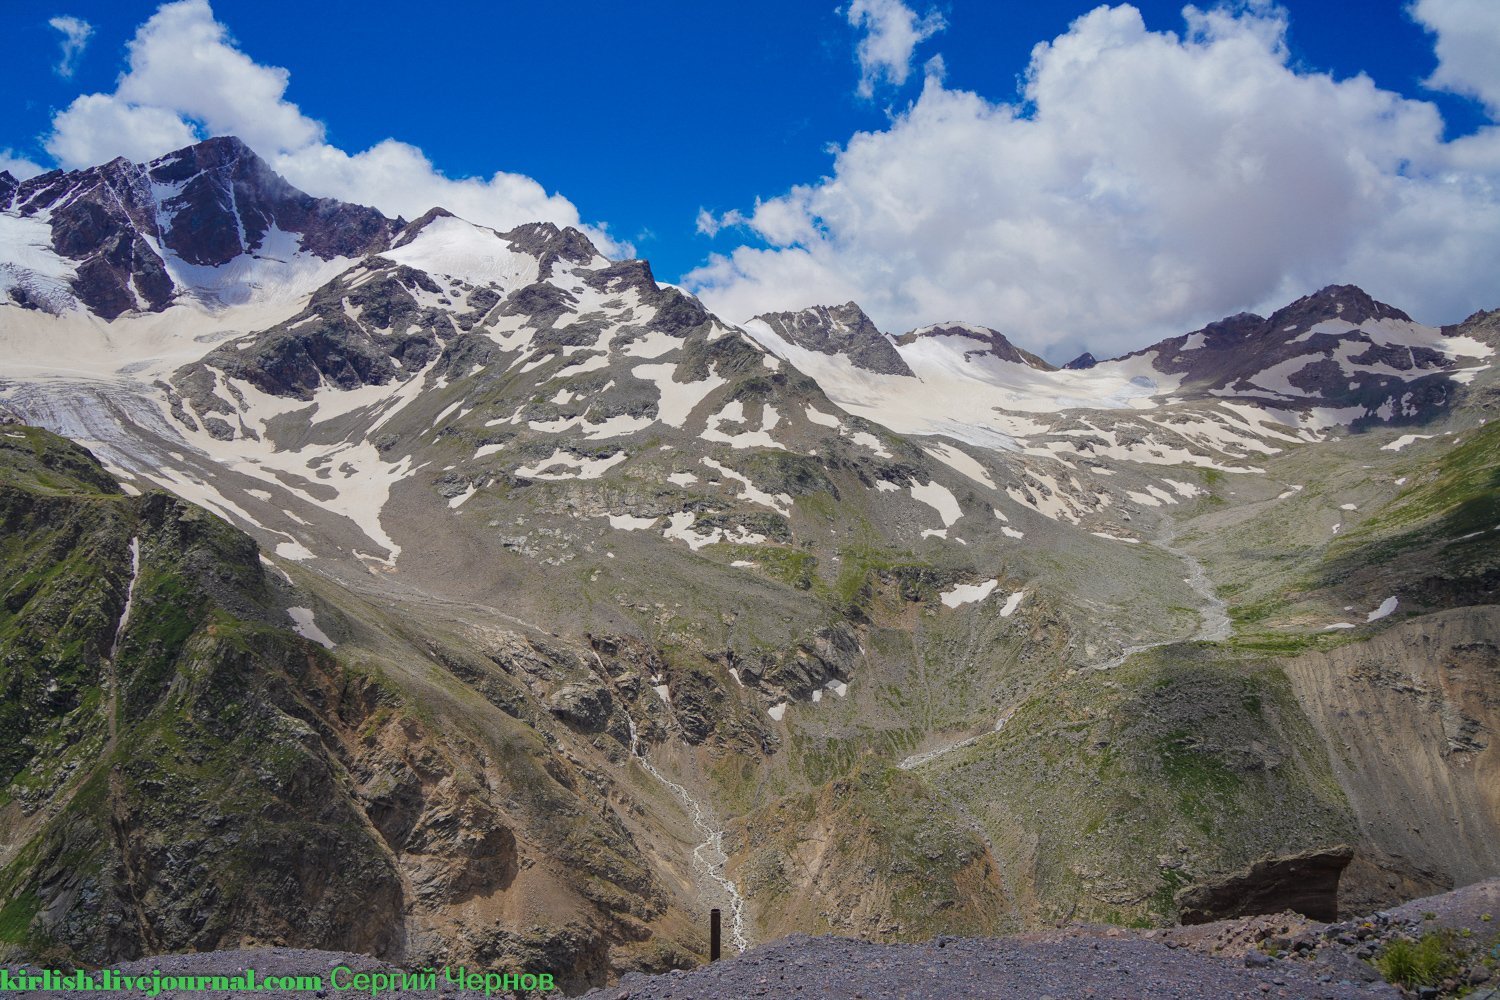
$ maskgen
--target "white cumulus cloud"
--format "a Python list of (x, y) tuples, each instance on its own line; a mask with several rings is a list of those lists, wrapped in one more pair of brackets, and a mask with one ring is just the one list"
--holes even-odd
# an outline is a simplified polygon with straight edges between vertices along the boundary
[(757, 203), (748, 225), (766, 245), (715, 256), (683, 279), (709, 306), (738, 321), (761, 311), (856, 299), (888, 331), (953, 318), (984, 322), (1059, 360), (1087, 347), (1102, 358), (1245, 308), (1267, 309), (1328, 283), (1350, 281), (1430, 322), (1456, 320), (1474, 308), (1500, 304), (1492, 268), (1500, 249), (1500, 128), (1448, 143), (1435, 106), (1380, 90), (1363, 74), (1343, 81), (1290, 65), (1281, 9), (1261, 4), (1208, 12), (1187, 7), (1183, 33), (1150, 32), (1132, 6), (1100, 7), (1033, 51), (1019, 103), (997, 103), (927, 75), (921, 95), (882, 131), (857, 133), (836, 153), (831, 175)]
[(441, 174), (418, 147), (388, 138), (369, 149), (353, 155), (321, 142), (278, 155), (272, 162), (289, 181), (311, 194), (375, 205), (388, 213), (412, 218), (438, 204), (463, 218), (505, 230), (524, 222), (543, 220), (586, 229), (605, 252), (619, 248), (608, 236), (582, 225), (576, 208), (564, 196), (547, 193), (540, 183), (524, 175), (498, 172), (487, 178), (452, 179)]
[(1416, 0), (1409, 9), (1413, 17), (1437, 36), (1435, 47), (1439, 65), (1427, 82), (1429, 86), (1477, 98), (1484, 103), (1492, 115), (1500, 114), (1500, 5), (1492, 0)]
[(720, 231), (745, 224), (747, 220), (746, 216), (738, 210), (730, 210), (717, 217), (707, 209), (700, 207), (696, 219), (696, 231), (711, 238), (717, 235)]
[(22, 180), (43, 173), (45, 168), (18, 154), (11, 148), (0, 149), (0, 171), (9, 172), (15, 179)]
[(873, 97), (876, 84), (884, 80), (897, 86), (906, 82), (911, 70), (916, 46), (946, 27), (941, 14), (934, 10), (920, 17), (901, 0), (852, 0), (844, 12), (849, 24), (864, 32), (856, 51), (861, 71), (857, 92), (865, 98)]
[(53, 131), (46, 143), (47, 150), (64, 168), (73, 169), (101, 163), (120, 156), (135, 161), (143, 161), (195, 142), (199, 137), (197, 131), (173, 109), (133, 104), (105, 94), (80, 95), (53, 119)]
[(65, 78), (73, 77), (77, 64), (93, 33), (93, 25), (82, 19), (65, 15), (51, 18), (48, 23), (53, 28), (62, 33), (60, 61), (54, 68), (56, 73)]
[(610, 238), (601, 226), (584, 226), (576, 207), (560, 194), (549, 194), (534, 178), (499, 171), (486, 178), (447, 178), (419, 148), (392, 138), (354, 154), (326, 143), (324, 126), (286, 98), (290, 75), (286, 69), (262, 65), (240, 50), (206, 0), (179, 0), (162, 5), (137, 31), (128, 48), (128, 67), (112, 93), (83, 95), (54, 117), (46, 148), (64, 168), (84, 167), (119, 156), (145, 161), (212, 135), (237, 135), (296, 186), (311, 194), (375, 206), (390, 215), (414, 216), (439, 205), (471, 221), (503, 229), (533, 220), (582, 228), (606, 254), (620, 254), (631, 248)]

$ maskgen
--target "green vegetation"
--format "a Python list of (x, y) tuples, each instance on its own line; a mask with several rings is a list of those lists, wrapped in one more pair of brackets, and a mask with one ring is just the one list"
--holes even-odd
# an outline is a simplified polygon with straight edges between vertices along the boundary
[(1500, 522), (1500, 422), (1467, 432), (1463, 443), (1450, 449), (1439, 458), (1432, 473), (1424, 476), (1368, 523), (1365, 530), (1389, 526), (1411, 526), (1442, 516), (1449, 536), (1490, 528)]
[(839, 551), (839, 572), (829, 594), (836, 608), (855, 617), (868, 606), (874, 594), (874, 584), (881, 575), (896, 575), (899, 570), (919, 570), (921, 566), (912, 562), (909, 552), (902, 558), (887, 550), (865, 545), (842, 547)]
[(1247, 634), (1237, 634), (1229, 641), (1232, 647), (1247, 654), (1289, 658), (1311, 651), (1326, 650), (1349, 641), (1352, 637), (1335, 632), (1293, 633), (1254, 632)]
[(1386, 981), (1411, 990), (1433, 986), (1461, 969), (1466, 952), (1457, 949), (1452, 933), (1432, 930), (1416, 941), (1398, 939), (1389, 943), (1372, 962)]
[[(919, 773), (963, 802), (997, 844), (1033, 845), (1007, 863), (1027, 872), (1043, 918), (1165, 923), (1176, 919), (1174, 895), (1185, 883), (1183, 873), (1161, 862), (1163, 844), (1175, 844), (1196, 871), (1233, 871), (1269, 853), (1310, 848), (1354, 833), (1352, 817), (1315, 728), (1303, 713), (1284, 672), (1264, 660), (1215, 644), (1180, 644), (1139, 654), (1117, 669), (1082, 682), (1039, 691), (1016, 711), (1003, 728), (932, 762)], [(1263, 821), (1270, 812), (1285, 818), (1272, 830)], [(1124, 906), (1121, 897), (1141, 900)]]
[(34, 892), (27, 891), (8, 901), (0, 911), (0, 942), (15, 944), (25, 944), (28, 938), (30, 926), (40, 908), (40, 901)]
[(1414, 484), (1365, 523), (1330, 544), (1327, 558), (1319, 568), (1313, 586), (1335, 588), (1348, 580), (1396, 571), (1400, 574), (1403, 603), (1448, 607), (1490, 602), (1500, 573), (1500, 450), (1500, 424), (1465, 431), (1464, 440), (1409, 477)]
[(818, 560), (813, 554), (793, 547), (765, 545), (741, 545), (735, 544), (720, 547), (732, 561), (745, 561), (757, 563), (768, 575), (799, 590), (809, 590), (813, 588)]

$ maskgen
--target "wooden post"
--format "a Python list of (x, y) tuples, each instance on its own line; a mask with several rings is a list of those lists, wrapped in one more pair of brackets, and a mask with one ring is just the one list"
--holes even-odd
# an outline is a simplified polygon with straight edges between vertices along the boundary
[(710, 913), (710, 961), (718, 961), (721, 956), (721, 909), (713, 908)]

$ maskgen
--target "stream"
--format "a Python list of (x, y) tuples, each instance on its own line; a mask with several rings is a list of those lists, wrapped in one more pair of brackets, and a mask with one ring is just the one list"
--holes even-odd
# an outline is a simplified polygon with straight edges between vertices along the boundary
[(117, 732), (118, 680), (116, 669), (117, 655), (132, 612), (134, 596), (140, 568), (140, 543), (138, 537), (133, 537), (130, 544), (131, 558), (131, 574), (124, 606), (116, 627), (108, 656), (108, 669), (110, 692), (110, 715), (109, 722), (111, 749)]
[[(641, 747), (636, 722), (628, 709), (626, 713), (630, 739), (629, 752), (645, 770), (670, 791), (687, 807), (695, 826), (704, 839), (693, 851), (694, 862), (710, 882), (717, 886), (729, 903), (729, 937), (736, 950), (742, 953), (749, 947), (745, 932), (745, 902), (733, 880), (726, 875), (728, 856), (723, 847), (723, 830), (712, 826), (709, 812), (681, 785), (670, 780), (655, 767)], [(596, 651), (594, 655), (604, 677), (609, 678)]]

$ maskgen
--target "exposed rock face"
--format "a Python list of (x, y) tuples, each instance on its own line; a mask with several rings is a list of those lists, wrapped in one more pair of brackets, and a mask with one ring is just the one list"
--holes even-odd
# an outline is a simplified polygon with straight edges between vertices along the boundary
[(259, 251), (272, 227), (300, 235), (302, 249), (320, 258), (355, 257), (385, 248), (399, 225), (373, 209), (308, 195), (291, 186), (236, 137), (219, 137), (179, 150), (152, 162), (147, 169), (153, 183), (174, 189), (176, 193), (162, 200), (159, 209), (171, 218), (162, 235), (164, 243), (188, 263), (217, 266), (243, 253)]
[(768, 313), (757, 317), (786, 341), (806, 349), (829, 355), (844, 354), (856, 366), (879, 374), (912, 375), (911, 370), (896, 351), (890, 339), (880, 332), (866, 314), (853, 301), (840, 306), (816, 306), (793, 312)]
[[(336, 674), (332, 661), (287, 631), (268, 628), (268, 589), (250, 540), (184, 502), (157, 492), (127, 501), (84, 452), (28, 429), (19, 448), (9, 436), (0, 459), (0, 503), (8, 530), (7, 556), (0, 568), (11, 626), (0, 638), (0, 673), (6, 689), (36, 692), (4, 702), (5, 730), (13, 736), (0, 759), (0, 776), (10, 791), (0, 812), (0, 878), (9, 900), (30, 900), (29, 907), (11, 911), (5, 942), (44, 942), (57, 953), (98, 964), (168, 948), (209, 948), (258, 935), (344, 941), (357, 950), (388, 951), (399, 945), (400, 878), (343, 787), (340, 767), (312, 723), (319, 688)], [(103, 574), (78, 558), (82, 551), (102, 565)], [(60, 726), (71, 741), (56, 744)]]
[[(375, 258), (368, 263), (369, 271), (355, 288), (348, 279), (340, 279), (314, 294), (306, 310), (248, 341), (218, 347), (202, 361), (273, 395), (306, 399), (322, 384), (352, 389), (362, 385), (383, 384), (407, 371), (417, 371), (437, 356), (443, 343), (457, 331), (445, 312), (421, 305), (419, 295), (440, 296), (444, 293), (425, 273)], [(208, 399), (213, 380), (184, 383), (185, 394), (199, 404)]]
[(572, 724), (589, 731), (602, 730), (610, 718), (612, 705), (608, 691), (601, 684), (568, 684), (553, 694), (548, 702), (550, 710), (556, 715)]
[[(999, 864), (980, 832), (929, 786), (900, 771), (861, 768), (804, 794), (786, 798), (743, 819), (736, 830), (738, 853), (744, 858), (739, 876), (755, 894), (764, 917), (768, 939), (795, 929), (856, 936), (870, 940), (898, 940), (903, 925), (919, 924), (937, 933), (994, 934), (1015, 926), (1016, 917)], [(917, 844), (895, 832), (911, 825), (922, 829)]]
[(509, 240), (515, 250), (539, 257), (541, 276), (549, 275), (551, 265), (555, 260), (579, 264), (588, 264), (599, 252), (583, 233), (572, 227), (559, 228), (550, 223), (529, 223), (502, 234), (505, 239)]
[(1055, 367), (1036, 355), (1015, 346), (1001, 333), (991, 328), (959, 323), (946, 323), (920, 328), (896, 338), (897, 345), (906, 346), (926, 337), (959, 337), (975, 342), (975, 348), (965, 351), (965, 360), (988, 356), (1004, 361), (1023, 365), (1045, 371), (1055, 371)]
[[(0, 727), (8, 736), (0, 745), (0, 962), (18, 954), (105, 965), (160, 952), (213, 950), (271, 941), (366, 953), (403, 966), (471, 964), (549, 968), (570, 991), (601, 984), (620, 965), (659, 969), (685, 951), (670, 938), (653, 940), (657, 923), (683, 924), (605, 796), (614, 778), (532, 743), (547, 720), (533, 715), (522, 692), (532, 682), (548, 687), (587, 668), (576, 656), (516, 639), (488, 666), (429, 644), (428, 652), (482, 692), (465, 711), (483, 716), (448, 729), (416, 710), (394, 683), (355, 669), (288, 629), (279, 583), (262, 569), (254, 542), (200, 509), (160, 491), (128, 498), (85, 450), (34, 428), (8, 429), (0, 438), (0, 518), (7, 530), (0, 562)], [(586, 726), (613, 706), (605, 687), (571, 682), (555, 692), (554, 704)], [(622, 755), (629, 736), (623, 724), (611, 727), (614, 754)], [(634, 958), (613, 953), (643, 943)]]
[(1451, 610), (1396, 626), (1372, 640), (1323, 653), (1306, 653), (1285, 666), (1298, 698), (1323, 735), (1338, 778), (1372, 851), (1361, 851), (1357, 889), (1362, 905), (1389, 905), (1409, 895), (1410, 891), (1471, 883), (1500, 871), (1500, 678), (1500, 626), (1490, 608)]
[(1089, 352), (1085, 352), (1062, 366), (1066, 370), (1086, 370), (1095, 367), (1098, 363), (1097, 359)]
[[(357, 256), (385, 248), (401, 225), (373, 209), (310, 196), (294, 188), (235, 137), (217, 137), (177, 151), (143, 165), (118, 158), (101, 166), (71, 172), (53, 171), (18, 183), (7, 174), (0, 182), (0, 209), (24, 218), (45, 217), (58, 255), (77, 264), (70, 286), (78, 301), (97, 315), (110, 320), (132, 310), (163, 311), (184, 291), (171, 273), (174, 263), (213, 268), (266, 249), (273, 230), (291, 236), (298, 250), (323, 260)], [(18, 305), (39, 308), (47, 306), (26, 296), (24, 281), (10, 295)], [(279, 243), (274, 254), (286, 256), (289, 247)]]
[(1228, 918), (1293, 911), (1318, 920), (1333, 921), (1339, 913), (1338, 890), (1340, 877), (1354, 855), (1354, 847), (1341, 846), (1260, 860), (1241, 872), (1188, 887), (1175, 894), (1182, 924), (1198, 924)]
[(1405, 312), (1377, 301), (1354, 285), (1333, 285), (1298, 300), (1266, 317), (1244, 312), (1210, 324), (1190, 334), (1165, 340), (1126, 357), (1154, 355), (1153, 365), (1162, 372), (1182, 376), (1187, 392), (1247, 394), (1265, 408), (1300, 408), (1309, 405), (1344, 408), (1361, 407), (1368, 415), (1350, 422), (1355, 429), (1379, 423), (1420, 424), (1446, 409), (1457, 386), (1448, 373), (1465, 366), (1439, 349), (1443, 337), (1455, 331), (1420, 328)]

